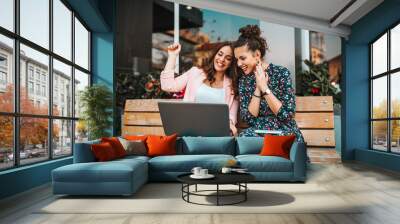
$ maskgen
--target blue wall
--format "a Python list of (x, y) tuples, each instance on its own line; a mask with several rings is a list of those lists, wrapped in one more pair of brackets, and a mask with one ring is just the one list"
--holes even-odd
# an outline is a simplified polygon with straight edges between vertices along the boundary
[(68, 158), (60, 159), (32, 165), (27, 166), (1, 172), (0, 175), (0, 183), (1, 187), (0, 194), (0, 199), (22, 192), (38, 186), (42, 185), (51, 181), (51, 171), (56, 168), (62, 166), (72, 163), (72, 158), (70, 157)]
[[(114, 32), (115, 24), (115, 2), (111, 0), (99, 0), (97, 5), (98, 5), (99, 10), (104, 17), (104, 21), (107, 23), (109, 28), (107, 32), (97, 31), (93, 31), (91, 40), (92, 46), (92, 69), (93, 75), (92, 79), (93, 83), (99, 83), (104, 84), (109, 87), (113, 94), (113, 118), (113, 122), (117, 120), (114, 117), (117, 116), (116, 112), (115, 83), (114, 81), (115, 77), (114, 66), (115, 62), (114, 57), (114, 43), (115, 37)], [(115, 129), (116, 125), (114, 124), (109, 130), (111, 135), (115, 135)]]
[[(102, 83), (108, 86), (114, 94), (114, 30), (115, 0), (90, 0), (86, 1), (76, 0), (67, 0), (75, 11), (76, 11), (92, 31), (92, 50), (91, 54), (92, 58), (92, 70), (93, 74), (92, 79), (93, 83)], [(16, 194), (47, 183), (51, 180), (51, 171), (56, 168), (62, 166), (72, 163), (72, 157), (55, 160), (0, 172), (0, 199)], [(112, 126), (109, 131), (112, 132)]]
[(383, 156), (381, 152), (378, 152), (369, 150), (370, 133), (369, 114), (369, 107), (370, 103), (369, 92), (369, 43), (371, 42), (395, 23), (400, 22), (400, 0), (386, 0), (372, 11), (357, 22), (351, 26), (351, 34), (348, 40), (343, 42), (343, 49), (344, 55), (343, 59), (344, 83), (344, 94), (343, 111), (344, 117), (342, 126), (343, 134), (342, 160), (357, 160), (389, 169), (395, 170), (400, 167), (394, 163), (400, 164), (399, 156), (391, 155), (391, 159), (387, 159), (387, 155)]

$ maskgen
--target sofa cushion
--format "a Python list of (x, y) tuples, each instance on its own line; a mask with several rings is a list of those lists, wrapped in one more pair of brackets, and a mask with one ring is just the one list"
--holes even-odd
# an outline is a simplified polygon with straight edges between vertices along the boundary
[(262, 137), (237, 137), (236, 140), (237, 140), (236, 155), (253, 154), (258, 154), (260, 153), (263, 146), (264, 138)]
[(101, 162), (113, 160), (118, 158), (114, 149), (113, 150), (113, 146), (108, 142), (104, 142), (97, 144), (93, 144), (91, 145), (91, 149), (96, 159), (96, 161), (100, 161)]
[(132, 181), (132, 177), (135, 172), (143, 172), (143, 175), (147, 175), (147, 163), (139, 159), (134, 159), (126, 160), (128, 159), (117, 160), (106, 162), (102, 162), (80, 163), (72, 164), (57, 168), (52, 173), (53, 177), (53, 181), (64, 182), (128, 182)]
[(290, 149), (296, 137), (295, 135), (283, 136), (270, 135), (266, 135), (265, 134), (263, 147), (260, 153), (261, 156), (279, 156), (288, 159), (290, 159)]
[(292, 172), (293, 170), (293, 163), (289, 160), (282, 157), (272, 156), (249, 155), (239, 155), (235, 157), (238, 161), (241, 168), (247, 168), (249, 172)]
[(177, 172), (191, 172), (192, 167), (202, 167), (208, 169), (212, 172), (218, 171), (226, 164), (229, 159), (236, 159), (230, 155), (221, 155), (209, 154), (207, 155), (186, 155), (164, 156), (154, 157), (149, 160), (149, 170), (154, 172), (155, 171), (159, 171), (168, 172), (172, 171)]
[(138, 155), (143, 156), (147, 155), (147, 150), (145, 142), (144, 142), (140, 140), (127, 140), (123, 138), (120, 137), (118, 138), (122, 145), (125, 151), (127, 156), (130, 155)]
[(177, 147), (176, 146), (177, 134), (173, 134), (169, 136), (162, 136), (150, 135), (148, 136), (146, 141), (148, 149), (148, 156), (153, 157), (157, 156), (170, 155), (175, 155)]
[(112, 147), (114, 149), (115, 155), (118, 157), (116, 158), (121, 158), (126, 156), (126, 152), (118, 137), (104, 137), (100, 139), (102, 142), (106, 142), (110, 143)]
[(235, 151), (235, 142), (233, 137), (183, 137), (181, 142), (182, 144), (182, 154), (192, 155), (207, 154), (219, 154), (234, 155)]

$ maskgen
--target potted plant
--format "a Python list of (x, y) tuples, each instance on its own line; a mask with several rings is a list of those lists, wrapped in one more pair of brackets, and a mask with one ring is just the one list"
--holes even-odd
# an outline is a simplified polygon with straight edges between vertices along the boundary
[(81, 119), (83, 120), (78, 123), (80, 128), (84, 124), (87, 128), (89, 140), (97, 139), (102, 137), (109, 136), (109, 132), (106, 130), (111, 127), (112, 123), (111, 119), (112, 115), (112, 92), (104, 85), (100, 84), (97, 84), (87, 87), (79, 94), (80, 96), (79, 106), (82, 108), (82, 112)]

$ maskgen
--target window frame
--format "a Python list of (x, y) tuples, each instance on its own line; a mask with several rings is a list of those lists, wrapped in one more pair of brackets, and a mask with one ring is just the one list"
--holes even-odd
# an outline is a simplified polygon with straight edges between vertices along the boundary
[[(14, 156), (13, 166), (0, 168), (0, 172), (17, 168), (45, 162), (52, 160), (56, 160), (73, 156), (75, 139), (75, 124), (80, 118), (75, 116), (74, 106), (72, 109), (70, 116), (53, 115), (53, 64), (53, 58), (67, 65), (71, 66), (71, 92), (73, 95), (71, 102), (73, 106), (75, 102), (75, 91), (74, 87), (75, 73), (75, 68), (89, 76), (89, 81), (88, 85), (92, 86), (91, 51), (92, 48), (91, 43), (92, 31), (74, 9), (64, 0), (59, 0), (71, 13), (70, 24), (71, 22), (71, 59), (67, 59), (53, 51), (53, 33), (54, 31), (53, 26), (54, 22), (53, 13), (53, 0), (48, 0), (49, 4), (49, 45), (48, 49), (20, 35), (20, 0), (14, 0), (13, 3), (14, 16), (13, 14), (14, 30), (12, 31), (0, 26), (0, 35), (13, 39), (13, 46), (12, 73), (14, 81), (14, 87), (13, 112), (0, 112), (0, 116), (11, 116), (13, 119), (13, 150)], [(20, 108), (20, 46), (22, 44), (48, 56), (49, 61), (48, 66), (48, 75), (45, 89), (49, 93), (45, 93), (48, 98), (48, 113), (45, 115), (20, 113)], [(21, 164), (20, 157), (20, 119), (25, 117), (32, 118), (43, 118), (47, 119), (48, 125), (48, 134), (47, 138), (48, 144), (47, 148), (48, 152), (47, 158), (37, 162)], [(60, 156), (54, 156), (53, 138), (53, 120), (64, 120), (71, 121), (71, 154)], [(88, 53), (89, 61), (88, 69), (83, 68), (75, 63), (75, 28), (74, 21), (75, 17), (81, 23), (88, 32), (89, 37), (88, 44)], [(36, 83), (36, 68), (33, 72), (34, 87)], [(29, 72), (26, 73), (27, 82), (31, 80)], [(42, 83), (41, 75), (37, 83)]]
[[(400, 67), (395, 68), (391, 69), (391, 32), (392, 29), (400, 25), (400, 21), (397, 21), (380, 34), (368, 44), (369, 50), (369, 133), (369, 140), (370, 150), (389, 153), (398, 155), (400, 152), (392, 152), (392, 137), (391, 135), (392, 121), (396, 121), (400, 120), (400, 117), (392, 117), (391, 84), (392, 75), (394, 75), (400, 71)], [(387, 114), (386, 118), (373, 118), (373, 82), (374, 80), (382, 77), (386, 77), (387, 93), (387, 109)], [(386, 34), (387, 36), (387, 64), (387, 68), (385, 72), (374, 75), (373, 72), (373, 44)], [(373, 121), (386, 121), (387, 128), (386, 151), (381, 150), (374, 148), (373, 127)]]

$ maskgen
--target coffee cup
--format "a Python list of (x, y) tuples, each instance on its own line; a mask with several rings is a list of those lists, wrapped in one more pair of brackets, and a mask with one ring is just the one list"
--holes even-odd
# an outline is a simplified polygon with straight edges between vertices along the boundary
[(200, 171), (202, 170), (202, 167), (196, 167), (192, 168), (191, 172), (195, 175), (199, 176), (200, 175), (201, 175)]
[(224, 173), (229, 173), (233, 170), (231, 168), (227, 167), (222, 167), (222, 168), (221, 172)]
[(201, 169), (200, 172), (200, 176), (207, 176), (208, 174), (208, 169)]

